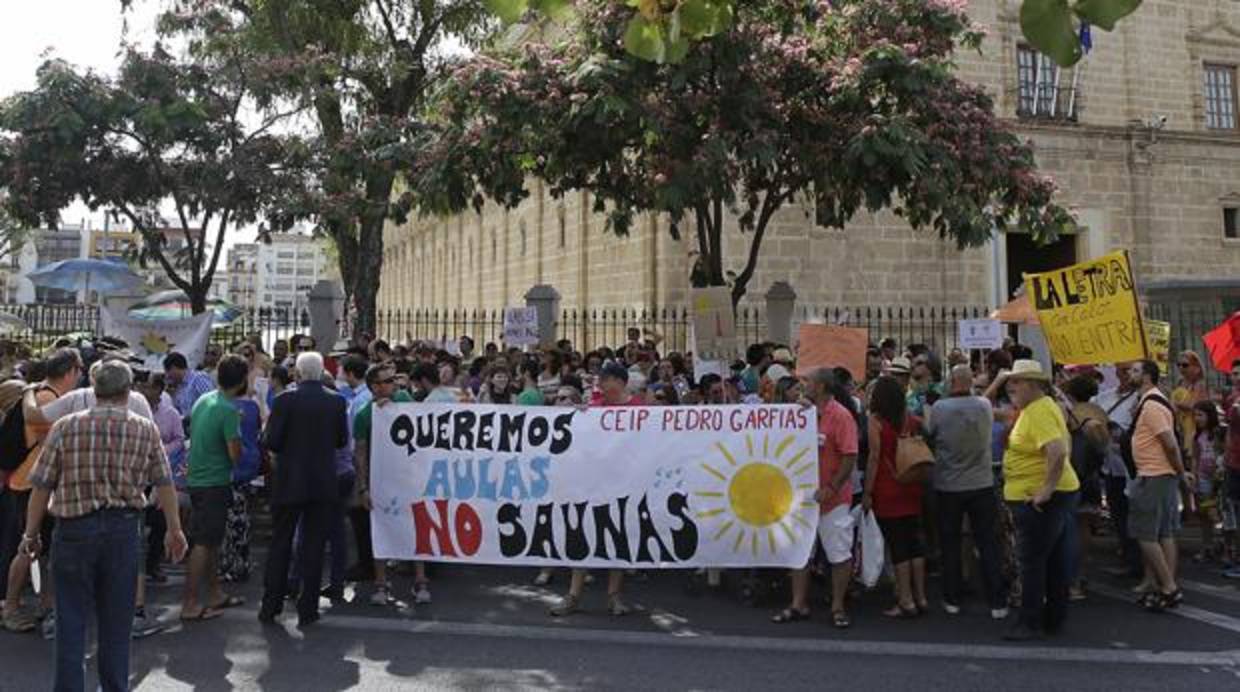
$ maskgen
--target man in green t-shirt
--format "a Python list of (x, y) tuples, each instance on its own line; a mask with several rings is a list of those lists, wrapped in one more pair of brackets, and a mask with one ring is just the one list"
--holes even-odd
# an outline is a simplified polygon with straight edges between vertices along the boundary
[[(370, 447), (373, 407), (377, 404), (382, 406), (391, 401), (400, 402), (412, 402), (413, 398), (406, 390), (397, 390), (395, 370), (391, 363), (380, 363), (369, 366), (365, 380), (373, 398), (360, 409), (354, 418), (353, 425), (355, 463), (360, 498), (364, 508), (368, 513), (372, 508), (370, 493)], [(372, 546), (367, 539), (366, 545), (359, 544), (359, 566), (364, 567), (368, 558), (372, 563), (375, 577), (375, 591), (370, 598), (371, 605), (386, 605), (391, 599), (390, 587), (387, 580), (385, 561), (374, 559)], [(415, 580), (415, 599), (424, 599), (417, 602), (429, 603), (430, 598), (424, 565), (417, 562)], [(368, 538), (370, 534), (369, 525), (357, 535)], [(362, 516), (369, 522), (369, 513)]]
[[(218, 389), (203, 395), (194, 404), (190, 418), (190, 448), (187, 477), (191, 508), (189, 527), (190, 552), (181, 615), (183, 621), (203, 620), (218, 617), (221, 608), (242, 604), (243, 600), (227, 595), (220, 586), (217, 563), (219, 550), (224, 540), (228, 509), (232, 501), (232, 467), (241, 457), (240, 414), (233, 401), (246, 390), (249, 364), (239, 356), (231, 355), (221, 360), (217, 368)], [(199, 590), (205, 583), (206, 599), (199, 600)]]

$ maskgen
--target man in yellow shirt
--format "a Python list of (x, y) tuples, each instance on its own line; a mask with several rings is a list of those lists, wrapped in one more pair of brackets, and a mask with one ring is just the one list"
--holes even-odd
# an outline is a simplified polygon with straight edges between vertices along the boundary
[(1072, 572), (1072, 550), (1079, 482), (1070, 464), (1071, 439), (1061, 408), (1050, 395), (1050, 377), (1036, 360), (1017, 360), (1010, 373), (1001, 372), (998, 377), (1005, 382), (1008, 394), (1019, 415), (1009, 436), (1003, 466), (1005, 479), (1004, 496), (1012, 515), (1017, 535), (1022, 588), (1022, 601), (1018, 620), (1003, 638), (1012, 641), (1038, 640), (1046, 633), (1057, 633), (1066, 618)]

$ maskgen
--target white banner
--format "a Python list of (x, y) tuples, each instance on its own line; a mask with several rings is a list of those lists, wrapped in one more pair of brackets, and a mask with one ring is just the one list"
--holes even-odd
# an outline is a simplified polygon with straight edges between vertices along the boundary
[(813, 500), (819, 478), (815, 411), (794, 406), (597, 407), (582, 411), (568, 408), (430, 404), (390, 404), (374, 411), (371, 466), (372, 532), (376, 558), (516, 565), (569, 565), (577, 567), (804, 567), (815, 541), (820, 506)]
[(1004, 325), (997, 319), (971, 319), (969, 320), (960, 320), (958, 324), (959, 332), (959, 347), (965, 350), (980, 349), (997, 349), (1002, 346), (1004, 338)]
[(185, 355), (191, 368), (195, 368), (202, 362), (213, 321), (213, 314), (211, 310), (194, 317), (178, 320), (146, 320), (130, 317), (125, 312), (111, 308), (103, 309), (101, 318), (103, 335), (123, 339), (134, 354), (145, 361), (141, 368), (154, 372), (163, 372), (162, 361), (167, 354), (174, 351)]

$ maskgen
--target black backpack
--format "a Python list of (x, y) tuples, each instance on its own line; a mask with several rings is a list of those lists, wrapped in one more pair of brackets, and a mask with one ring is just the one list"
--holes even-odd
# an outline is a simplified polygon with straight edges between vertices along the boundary
[(24, 413), (22, 403), (24, 396), (18, 398), (16, 402), (5, 412), (3, 421), (0, 425), (0, 470), (7, 472), (17, 469), (25, 459), (31, 448), (26, 445)]
[(1106, 446), (1101, 445), (1086, 433), (1086, 424), (1089, 419), (1079, 420), (1069, 411), (1070, 422), (1071, 448), (1070, 462), (1079, 479), (1083, 482), (1087, 479), (1092, 478), (1100, 472), (1106, 457)]
[(1132, 445), (1134, 435), (1144, 407), (1146, 403), (1152, 401), (1166, 408), (1172, 415), (1177, 442), (1182, 448), (1182, 434), (1176, 413), (1170, 402), (1160, 393), (1155, 393), (1147, 398), (1142, 400), (1135, 409), (1129, 429), (1125, 431), (1120, 440), (1120, 449), (1129, 478), (1137, 478), (1137, 472)]

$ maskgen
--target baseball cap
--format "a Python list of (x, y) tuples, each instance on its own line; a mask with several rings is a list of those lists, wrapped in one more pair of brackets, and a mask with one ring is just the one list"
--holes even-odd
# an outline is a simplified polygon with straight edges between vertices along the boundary
[(629, 374), (628, 370), (618, 363), (614, 361), (609, 361), (603, 365), (600, 371), (600, 378), (611, 377), (619, 379), (627, 383), (629, 378)]

